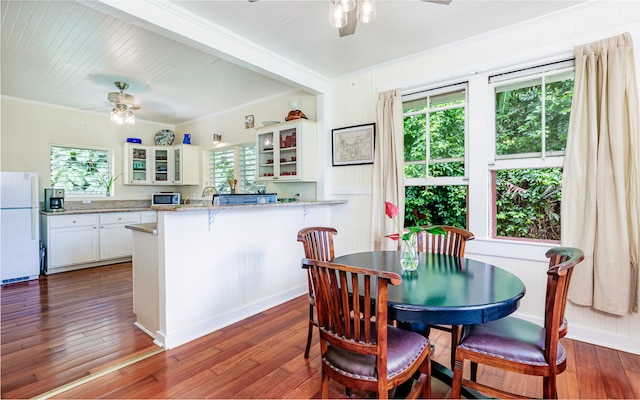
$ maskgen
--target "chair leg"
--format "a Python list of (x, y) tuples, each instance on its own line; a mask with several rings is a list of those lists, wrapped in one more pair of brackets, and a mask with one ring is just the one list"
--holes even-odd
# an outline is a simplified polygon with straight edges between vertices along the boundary
[(551, 376), (543, 378), (543, 397), (546, 399), (556, 399), (558, 398), (557, 394), (556, 377), (555, 375), (551, 375)]
[(314, 314), (313, 305), (309, 305), (309, 319), (308, 334), (306, 346), (304, 356), (305, 360), (309, 358), (310, 349), (312, 340), (312, 334), (314, 326), (313, 321)]
[(329, 397), (329, 377), (323, 370), (322, 374), (321, 393), (321, 398), (324, 399), (328, 399)]
[(456, 360), (454, 364), (453, 373), (453, 377), (451, 393), (451, 399), (459, 399), (461, 396), (461, 390), (463, 374), (464, 359), (458, 354)]
[(451, 366), (452, 370), (455, 363), (455, 357), (456, 349), (461, 337), (462, 327), (462, 326), (457, 325), (453, 325), (451, 328)]

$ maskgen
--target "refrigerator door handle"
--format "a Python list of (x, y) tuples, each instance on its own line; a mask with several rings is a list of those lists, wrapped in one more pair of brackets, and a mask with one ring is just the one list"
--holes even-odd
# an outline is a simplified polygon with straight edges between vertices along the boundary
[(30, 179), (31, 187), (31, 207), (39, 209), (39, 203), (38, 182), (38, 177), (35, 175), (31, 175)]
[(38, 230), (39, 218), (39, 211), (36, 207), (31, 210), (31, 240), (39, 240), (38, 234), (39, 228)]

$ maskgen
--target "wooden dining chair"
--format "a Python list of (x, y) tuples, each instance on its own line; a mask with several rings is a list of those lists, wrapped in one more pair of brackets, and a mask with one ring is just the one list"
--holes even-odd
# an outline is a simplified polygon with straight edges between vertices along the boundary
[(418, 379), (407, 398), (429, 398), (431, 393), (431, 371), (429, 339), (417, 333), (400, 329), (387, 324), (388, 310), (388, 285), (399, 285), (402, 280), (398, 273), (379, 271), (316, 260), (304, 259), (301, 266), (309, 270), (312, 278), (319, 326), (322, 362), (322, 377), (321, 392), (322, 398), (329, 398), (329, 378), (351, 389), (375, 392), (377, 398), (388, 399), (389, 391), (410, 380), (419, 371)]
[[(445, 231), (446, 235), (438, 235), (432, 234), (426, 231), (421, 231), (418, 235), (418, 252), (427, 252), (435, 254), (452, 255), (450, 256), (464, 257), (465, 252), (466, 242), (475, 238), (474, 234), (466, 229), (450, 226), (441, 226)], [(455, 361), (455, 352), (461, 334), (462, 326), (457, 326), (435, 325), (430, 327), (451, 333), (451, 346), (450, 359), (452, 369)]]
[[(499, 398), (511, 398), (523, 396), (492, 387), (485, 383), (477, 383), (477, 363), (512, 372), (543, 377), (543, 399), (557, 398), (556, 376), (566, 369), (567, 357), (566, 351), (559, 341), (561, 325), (573, 268), (584, 259), (583, 252), (576, 248), (559, 247), (550, 249), (546, 254), (549, 259), (549, 267), (547, 273), (547, 289), (546, 293), (544, 327), (515, 317), (507, 317), (483, 324), (465, 326), (462, 338), (457, 348), (451, 398), (459, 398), (462, 385)], [(471, 361), (471, 379), (462, 378), (465, 359)]]
[[(337, 233), (336, 229), (329, 227), (310, 227), (301, 229), (298, 233), (296, 240), (303, 243), (305, 258), (313, 259), (323, 261), (331, 261), (334, 257), (334, 251), (333, 238)], [(317, 324), (314, 314), (315, 302), (313, 294), (312, 282), (310, 276), (310, 272), (307, 273), (308, 283), (309, 317), (308, 333), (306, 346), (304, 355), (304, 359), (308, 359), (311, 345), (313, 329)]]

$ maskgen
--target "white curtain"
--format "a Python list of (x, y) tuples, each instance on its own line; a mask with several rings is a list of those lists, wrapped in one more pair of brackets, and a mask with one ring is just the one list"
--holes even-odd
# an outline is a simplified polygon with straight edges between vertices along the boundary
[(391, 202), (399, 207), (398, 220), (401, 226), (404, 219), (404, 179), (403, 166), (404, 162), (403, 141), (403, 120), (402, 101), (399, 89), (379, 93), (377, 108), (377, 122), (376, 131), (373, 176), (371, 245), (376, 250), (397, 250), (398, 243), (383, 236), (397, 232), (394, 222), (385, 215), (385, 201)]
[(565, 158), (561, 217), (563, 245), (583, 249), (586, 260), (574, 270), (569, 296), (574, 303), (617, 315), (638, 311), (638, 263), (640, 256), (640, 132), (638, 121), (639, 107), (631, 35), (625, 34), (577, 47), (575, 51), (576, 63), (574, 93)]

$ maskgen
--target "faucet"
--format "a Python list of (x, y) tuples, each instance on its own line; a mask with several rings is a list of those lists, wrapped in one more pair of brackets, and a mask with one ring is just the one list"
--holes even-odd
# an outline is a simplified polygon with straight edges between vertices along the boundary
[(206, 192), (212, 190), (210, 191), (214, 191), (214, 194), (217, 194), (217, 189), (215, 187), (211, 186), (206, 186), (203, 190), (201, 195), (201, 199), (202, 197), (204, 199), (206, 195)]

